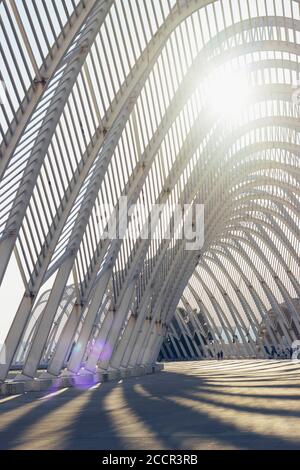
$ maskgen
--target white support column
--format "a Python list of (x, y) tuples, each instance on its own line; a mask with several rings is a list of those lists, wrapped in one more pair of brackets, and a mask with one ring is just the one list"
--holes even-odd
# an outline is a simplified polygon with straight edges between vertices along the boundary
[[(0, 258), (1, 262), (0, 271), (0, 285), (2, 281), (19, 233), (27, 209), (29, 204), (46, 155), (59, 120), (63, 112), (66, 103), (82, 67), (88, 53), (98, 33), (100, 27), (106, 16), (108, 10), (112, 3), (112, 0), (108, 0), (105, 6), (102, 0), (102, 4), (92, 1), (87, 9), (83, 9), (83, 12), (91, 15), (90, 22), (85, 14), (82, 15), (82, 20), (87, 21), (87, 33), (82, 35), (77, 42), (77, 58), (70, 54), (69, 61), (62, 76), (61, 81), (55, 92), (39, 133), (36, 139), (35, 144), (30, 153), (25, 170), (11, 209), (7, 224), (7, 233), (5, 238), (0, 240)], [(67, 46), (71, 47), (69, 40), (73, 40), (78, 30), (69, 32), (70, 37), (64, 38)], [(91, 6), (96, 8), (96, 15), (91, 8)], [(78, 28), (83, 25), (75, 21)], [(67, 54), (67, 50), (63, 48), (65, 54)], [(9, 230), (12, 225), (13, 230)]]
[(44, 310), (40, 316), (38, 325), (35, 332), (26, 360), (24, 364), (22, 373), (28, 377), (34, 377), (36, 373), (51, 327), (56, 315), (59, 304), (62, 298), (65, 287), (69, 277), (73, 262), (73, 260), (69, 260), (65, 264), (59, 271), (56, 277), (49, 297)]
[[(38, 105), (45, 95), (62, 64), (64, 58), (79, 32), (84, 24), (89, 25), (89, 19), (98, 0), (92, 0), (88, 2), (80, 1), (70, 20), (66, 22), (63, 33), (58, 36), (53, 46), (51, 53), (47, 56), (46, 60), (37, 74), (38, 83), (34, 82), (27, 92), (27, 100), (23, 101), (22, 105), (17, 112), (15, 118), (10, 124), (12, 136), (8, 142), (7, 147), (4, 139), (1, 145), (1, 154), (4, 156), (0, 163), (0, 177), (2, 176), (22, 137), (26, 131), (26, 128), (33, 117)], [(27, 50), (31, 49), (27, 38), (27, 43), (25, 45)], [(47, 81), (47, 87), (41, 82), (43, 78)], [(26, 40), (26, 33), (23, 33)]]
[[(250, 279), (247, 278), (243, 269), (239, 266), (228, 247), (225, 244), (223, 247), (225, 251), (226, 256), (237, 270), (240, 274), (245, 283), (254, 302), (260, 314), (261, 321), (266, 318), (267, 312), (262, 300), (262, 299), (254, 289)], [(273, 329), (269, 323), (266, 326), (268, 333), (273, 341), (275, 346), (278, 341), (281, 345), (282, 341), (281, 338)], [(243, 259), (246, 264), (253, 268), (254, 268), (254, 272), (257, 277), (258, 272), (255, 272), (255, 268), (250, 259), (246, 253), (242, 253), (238, 250), (244, 258)], [(237, 250), (236, 248), (232, 247), (230, 248)]]
[(140, 344), (140, 348), (136, 355), (136, 361), (133, 365), (138, 365), (143, 364), (143, 358), (146, 350), (150, 350), (149, 349), (153, 343), (157, 334), (158, 334), (158, 329), (157, 322), (153, 319), (157, 316), (153, 315), (149, 327), (147, 331), (145, 331), (143, 339)]
[(160, 311), (161, 311), (163, 298), (166, 293), (166, 289), (169, 281), (171, 281), (172, 277), (176, 277), (180, 271), (178, 268), (178, 273), (176, 268), (179, 263), (180, 259), (180, 254), (182, 254), (182, 245), (175, 257), (177, 256), (177, 263), (173, 263), (172, 270), (170, 270), (162, 285), (159, 290), (160, 291), (159, 296), (155, 303), (155, 311), (151, 319), (151, 325), (149, 329), (148, 333), (146, 333), (142, 344), (140, 350), (137, 354), (136, 360), (138, 365), (142, 362), (145, 351), (150, 349), (152, 345), (154, 340), (152, 337), (157, 335), (157, 329), (161, 322), (157, 320), (157, 317)]
[(166, 350), (167, 354), (166, 360), (167, 359), (175, 360), (175, 357), (173, 352), (168, 342), (166, 341), (163, 342), (163, 346)]
[(151, 295), (149, 291), (147, 296), (146, 294), (146, 298), (142, 307), (138, 312), (136, 321), (131, 335), (126, 347), (121, 363), (122, 367), (127, 367), (130, 361), (130, 359), (137, 345), (141, 339), (141, 335), (144, 327), (144, 323), (147, 321), (146, 318), (149, 306), (148, 303), (150, 300)]
[(6, 364), (0, 364), (0, 382), (5, 380), (9, 371), (10, 367), (19, 344), (26, 325), (28, 314), (32, 309), (36, 297), (24, 295), (18, 310), (15, 316), (8, 334), (5, 341), (4, 345), (6, 353)]
[(111, 267), (109, 264), (105, 269), (95, 289), (94, 290), (94, 294), (90, 304), (86, 315), (75, 347), (71, 355), (67, 368), (69, 372), (77, 373), (82, 365), (82, 362), (86, 349), (95, 321), (97, 315), (103, 301), (103, 298), (107, 289), (107, 286), (111, 276)]
[(161, 324), (156, 322), (153, 329), (152, 330), (149, 339), (146, 343), (144, 348), (142, 348), (142, 353), (138, 359), (137, 365), (149, 365), (148, 361), (152, 358), (154, 352), (154, 348), (157, 346), (158, 342), (162, 341), (163, 337), (162, 336), (162, 331)]
[[(230, 325), (229, 326), (231, 337), (228, 333), (228, 331), (226, 328), (226, 317), (223, 317), (223, 314), (215, 298), (210, 290), (207, 285), (203, 282), (202, 285), (212, 304), (215, 312), (222, 327), (228, 341), (229, 346), (233, 356), (238, 355), (240, 354), (237, 350), (237, 344), (232, 342), (234, 332), (233, 331)], [(196, 269), (194, 273), (194, 274), (197, 279), (201, 282), (201, 279)]]
[[(202, 328), (202, 332), (201, 330), (201, 326), (198, 320), (198, 323), (195, 315), (192, 310), (189, 306), (189, 310), (188, 308), (190, 321), (191, 322), (194, 329), (194, 334), (198, 336), (197, 337), (199, 340), (202, 347), (203, 353), (207, 353), (209, 346), (205, 344), (202, 338), (202, 333), (205, 337), (206, 336)], [(193, 338), (193, 344), (198, 354), (198, 358), (202, 356), (201, 352), (197, 344), (196, 343), (195, 338)], [(185, 305), (189, 305), (182, 296), (182, 300)]]
[(128, 360), (128, 364), (130, 367), (134, 367), (138, 362), (138, 358), (142, 347), (144, 343), (149, 331), (151, 327), (151, 320), (150, 318), (146, 318), (143, 323), (141, 329), (138, 333), (138, 336), (134, 347), (130, 355)]
[(64, 364), (69, 351), (81, 318), (82, 312), (81, 305), (75, 304), (70, 315), (69, 316), (64, 327), (53, 355), (49, 363), (47, 371), (50, 375), (58, 376), (60, 373)]
[(99, 333), (92, 350), (89, 356), (85, 365), (85, 370), (89, 371), (93, 373), (96, 372), (98, 366), (97, 365), (99, 358), (102, 354), (102, 357), (106, 356), (110, 359), (112, 353), (110, 345), (108, 341), (108, 336), (113, 324), (115, 319), (116, 313), (114, 309), (110, 309), (105, 316), (103, 323), (101, 326)]
[[(200, 342), (203, 352), (204, 353), (209, 357), (208, 350), (212, 353), (210, 345), (209, 339), (202, 326), (197, 316), (193, 311), (189, 304), (184, 297), (185, 296), (182, 296), (182, 300), (184, 304), (189, 306), (190, 318), (190, 320), (193, 326), (196, 335)], [(205, 344), (203, 340), (202, 335), (204, 336), (207, 344)], [(196, 345), (196, 341), (194, 341), (195, 346)], [(207, 321), (208, 323), (208, 318)]]
[[(300, 324), (297, 311), (294, 305), (291, 301), (290, 295), (285, 287), (281, 281), (279, 277), (271, 266), (265, 255), (261, 249), (257, 244), (252, 235), (248, 235), (248, 237), (253, 244), (255, 244), (260, 256), (264, 262), (268, 265), (269, 269), (278, 288), (285, 301), (289, 307), (295, 325), (300, 336)], [(269, 246), (273, 247), (273, 251), (278, 257), (277, 249), (268, 235), (264, 231), (265, 235), (264, 237), (268, 243)], [(285, 264), (284, 259), (282, 259), (282, 263)], [(293, 334), (293, 331), (290, 330), (290, 333)], [(296, 334), (293, 339), (296, 340)]]
[[(294, 333), (290, 331), (290, 329), (286, 319), (272, 291), (267, 284), (264, 279), (262, 279), (257, 269), (254, 265), (252, 261), (249, 261), (250, 265), (261, 285), (261, 286), (265, 293), (272, 307), (278, 315), (278, 320), (281, 327), (287, 339), (291, 345), (295, 337)], [(247, 253), (239, 241), (234, 241), (239, 250), (243, 254), (247, 257)], [(256, 242), (254, 247), (257, 247)]]
[(189, 336), (186, 332), (184, 327), (182, 319), (179, 316), (176, 310), (173, 317), (173, 319), (176, 318), (178, 326), (179, 326), (181, 331), (180, 332), (183, 337), (185, 341), (186, 347), (188, 353), (192, 358), (195, 357), (195, 354), (189, 342), (188, 337)]
[(131, 337), (135, 328), (137, 321), (137, 319), (135, 315), (131, 314), (131, 315), (125, 329), (121, 339), (114, 353), (113, 354), (110, 363), (110, 367), (118, 369), (121, 365), (121, 363), (124, 356), (125, 351), (129, 343)]
[(111, 350), (111, 355), (108, 357), (106, 354), (105, 357), (101, 354), (98, 362), (98, 366), (103, 369), (107, 369), (109, 367), (113, 353), (114, 353), (122, 328), (126, 320), (127, 314), (128, 316), (128, 311), (133, 301), (135, 293), (135, 284), (133, 283), (130, 288), (129, 285), (125, 293), (122, 301), (116, 308), (116, 314), (113, 323), (109, 332), (107, 340), (109, 347)]
[[(202, 302), (197, 293), (191, 284), (192, 283), (188, 283), (188, 287), (192, 294), (199, 308), (200, 312), (203, 312), (207, 320), (210, 327), (210, 331), (212, 335), (214, 342), (215, 340), (216, 346), (219, 342), (219, 340), (216, 336), (218, 329), (213, 318), (212, 317), (209, 313), (204, 306), (203, 302)], [(195, 321), (197, 324), (199, 328), (200, 334), (201, 332), (201, 325), (198, 319), (196, 314), (195, 317)], [(215, 352), (213, 348), (210, 348), (211, 351), (214, 357), (215, 353)], [(222, 346), (224, 346), (224, 342), (222, 338), (220, 338), (220, 343), (221, 341)], [(199, 334), (199, 340), (200, 338), (201, 334), (200, 336)]]
[(234, 321), (239, 333), (245, 348), (249, 355), (251, 356), (252, 352), (255, 356), (256, 352), (252, 347), (252, 345), (248, 343), (244, 333), (245, 325), (241, 317), (235, 307), (233, 303), (228, 295), (224, 290), (215, 275), (206, 262), (202, 261), (202, 266), (210, 275), (214, 281), (220, 293), (223, 298), (226, 305)]
[(159, 336), (157, 339), (156, 343), (153, 345), (152, 350), (152, 355), (150, 355), (148, 359), (146, 359), (150, 365), (154, 365), (157, 361), (158, 356), (164, 340), (164, 336)]
[(176, 354), (177, 354), (177, 358), (181, 358), (182, 357), (182, 353), (179, 350), (175, 340), (177, 339), (171, 332), (170, 334), (170, 340), (172, 345), (174, 349)]

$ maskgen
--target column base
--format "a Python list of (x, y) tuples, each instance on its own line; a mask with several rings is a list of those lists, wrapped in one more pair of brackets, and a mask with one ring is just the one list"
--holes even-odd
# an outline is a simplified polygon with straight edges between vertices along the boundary
[(118, 369), (109, 368), (108, 370), (99, 370), (94, 374), (83, 369), (77, 374), (71, 372), (66, 370), (58, 377), (51, 376), (51, 374), (43, 373), (37, 378), (33, 379), (20, 374), (12, 381), (8, 381), (0, 384), (0, 396), (5, 396), (21, 394), (33, 391), (50, 391), (54, 389), (78, 387), (90, 387), (98, 383), (113, 381), (157, 373), (164, 369), (164, 364), (160, 363), (154, 364), (130, 367), (125, 368), (121, 367)]

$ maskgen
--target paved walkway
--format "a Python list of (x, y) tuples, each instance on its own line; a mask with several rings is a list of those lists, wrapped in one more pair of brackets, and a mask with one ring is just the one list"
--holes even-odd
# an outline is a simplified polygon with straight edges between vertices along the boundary
[(0, 449), (7, 449), (241, 449), (300, 449), (300, 364), (289, 361), (224, 361), (187, 362), (166, 364), (166, 371), (156, 375), (128, 379), (120, 383), (107, 383), (88, 389), (67, 389), (45, 393), (29, 393), (25, 395), (0, 399)]

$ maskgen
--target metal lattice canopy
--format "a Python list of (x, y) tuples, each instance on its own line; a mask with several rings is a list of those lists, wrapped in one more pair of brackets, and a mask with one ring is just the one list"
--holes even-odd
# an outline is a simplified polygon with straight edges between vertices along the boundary
[[(50, 374), (58, 375), (64, 367), (75, 373), (83, 366), (88, 370), (153, 363), (156, 359), (167, 331), (188, 328), (178, 312), (172, 324), (177, 307), (187, 313), (204, 339), (208, 329), (214, 342), (226, 345), (230, 355), (260, 356), (265, 345), (287, 347), (300, 335), (300, 314), (294, 299), (300, 298), (299, 273), (299, 207), (300, 203), (299, 160), (300, 130), (297, 91), (299, 72), (300, 0), (1, 0), (0, 4), (1, 70), (2, 89), (0, 151), (0, 293), (12, 302), (1, 302), (0, 324), (6, 359), (0, 366), (0, 380), (4, 380), (12, 367), (18, 365), (25, 376), (34, 377), (42, 364)], [(205, 207), (204, 244), (200, 251), (187, 251), (185, 242), (177, 237), (178, 226), (172, 209), (175, 204), (199, 204)], [(135, 207), (123, 239), (103, 239), (103, 233), (113, 213), (106, 207), (116, 207), (124, 194)], [(154, 204), (165, 204), (153, 238), (144, 239), (140, 234)], [(270, 308), (276, 316), (275, 324), (270, 318)], [(168, 228), (172, 238), (163, 237)], [(201, 321), (193, 312), (201, 312)], [(268, 334), (262, 335), (262, 323)]]

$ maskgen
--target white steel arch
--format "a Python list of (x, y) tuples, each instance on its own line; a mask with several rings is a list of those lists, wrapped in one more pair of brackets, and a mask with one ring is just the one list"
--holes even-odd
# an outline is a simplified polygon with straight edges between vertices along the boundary
[[(37, 377), (42, 366), (50, 376), (78, 373), (81, 368), (89, 372), (154, 363), (161, 349), (162, 358), (214, 356), (221, 349), (229, 356), (266, 357), (272, 349), (284, 354), (300, 334), (299, 292), (299, 260), (300, 142), (298, 86), (299, 70), (300, 19), (299, 2), (295, 0), (58, 0), (40, 3), (31, 0), (23, 6), (12, 0), (1, 0), (1, 77), (6, 87), (5, 100), (1, 103), (0, 168), (0, 281), (4, 283), (14, 268), (20, 274), (25, 290), (11, 316), (4, 345), (6, 360), (0, 367), (0, 382), (5, 380), (13, 367), (22, 369), (21, 379)], [(186, 240), (177, 237), (183, 223), (174, 214), (174, 206), (205, 204), (204, 243), (202, 249), (187, 251)], [(216, 84), (226, 77), (243, 76), (247, 79), (247, 96), (235, 114), (211, 106), (215, 98), (222, 100)], [(119, 216), (119, 225), (128, 224), (121, 239), (103, 238), (116, 212)], [(155, 224), (155, 238), (143, 238), (143, 231), (157, 204), (165, 205)], [(130, 214), (125, 213), (121, 195), (134, 207)], [(236, 94), (226, 108), (242, 98)]]

